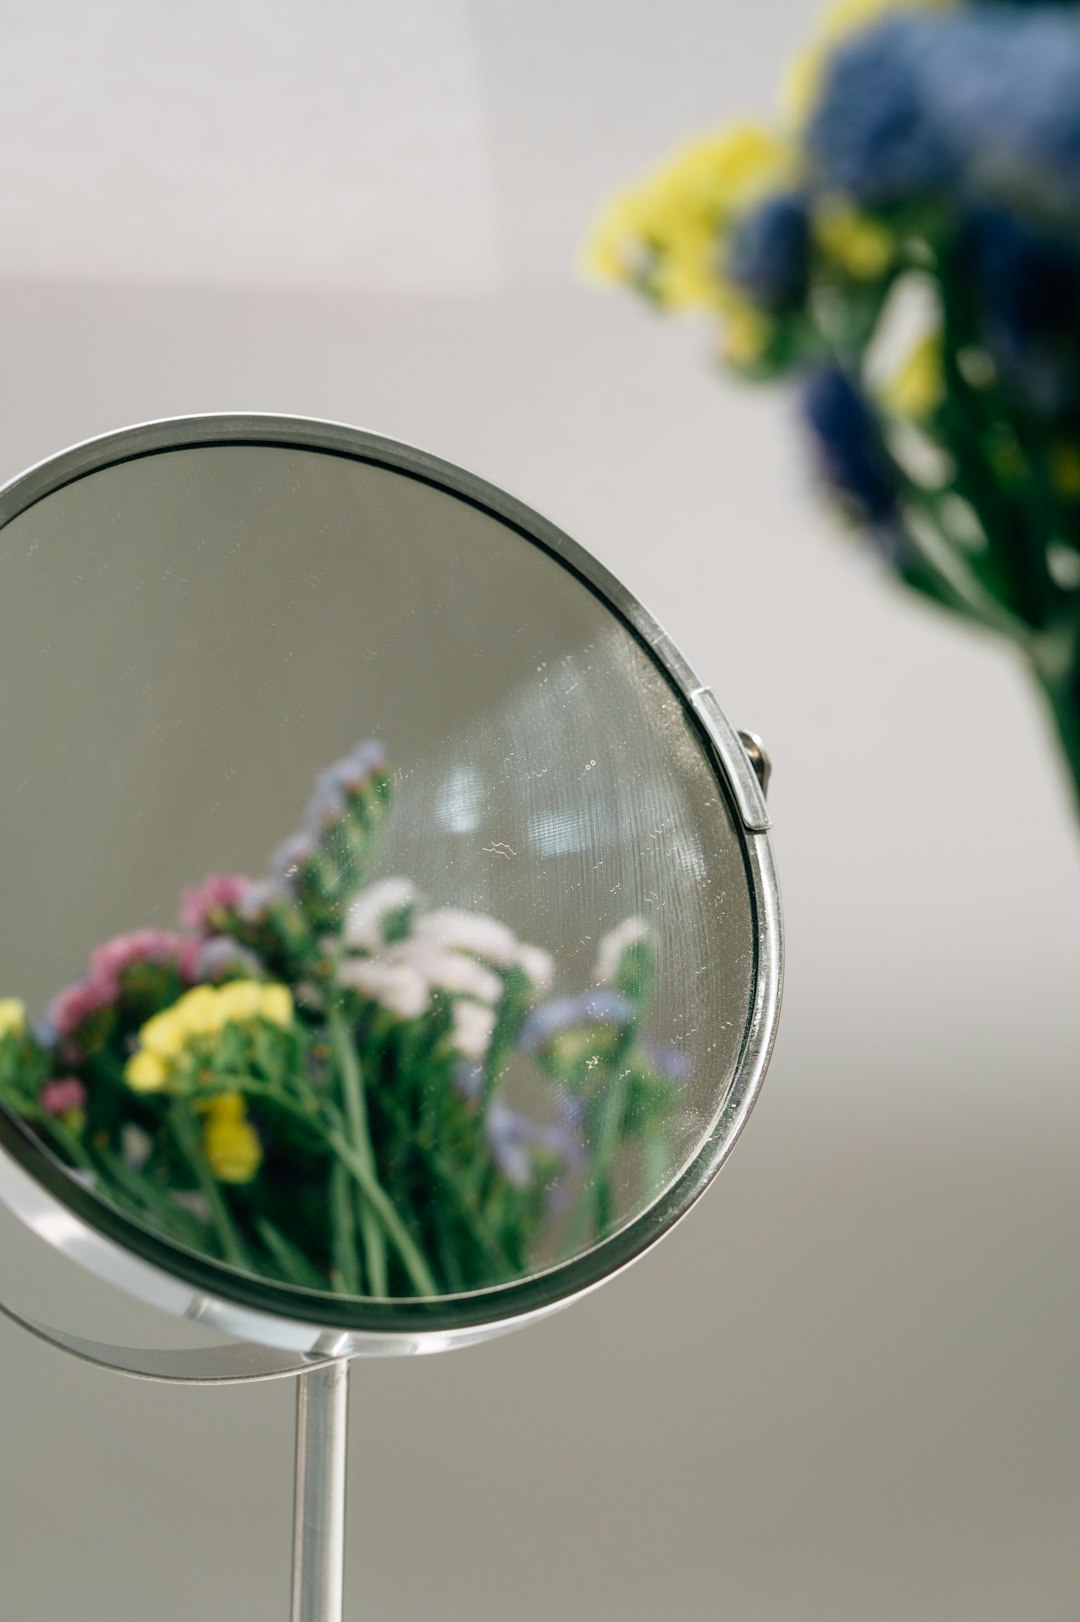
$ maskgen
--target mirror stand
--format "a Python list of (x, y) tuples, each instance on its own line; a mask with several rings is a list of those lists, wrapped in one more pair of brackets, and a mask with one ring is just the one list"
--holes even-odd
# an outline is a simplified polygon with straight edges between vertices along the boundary
[(0, 1315), (36, 1339), (92, 1365), (143, 1380), (171, 1384), (229, 1386), (293, 1377), (297, 1383), (297, 1398), (291, 1622), (342, 1622), (343, 1596), (349, 1359), (315, 1359), (240, 1342), (202, 1348), (163, 1350), (119, 1347), (74, 1336), (22, 1315), (0, 1300)]

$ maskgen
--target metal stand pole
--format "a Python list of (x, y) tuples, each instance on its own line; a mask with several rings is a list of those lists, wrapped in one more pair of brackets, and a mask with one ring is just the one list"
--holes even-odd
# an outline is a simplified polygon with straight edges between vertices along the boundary
[(299, 1374), (297, 1385), (297, 1417), (292, 1604), (291, 1622), (343, 1622), (344, 1534), (349, 1362), (340, 1360)]

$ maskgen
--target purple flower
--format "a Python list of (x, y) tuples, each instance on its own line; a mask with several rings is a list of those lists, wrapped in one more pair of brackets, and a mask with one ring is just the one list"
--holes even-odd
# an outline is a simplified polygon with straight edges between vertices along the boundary
[(516, 1187), (526, 1187), (532, 1180), (535, 1172), (534, 1151), (556, 1157), (562, 1164), (562, 1173), (579, 1167), (584, 1158), (580, 1143), (574, 1134), (561, 1122), (542, 1125), (513, 1110), (502, 1099), (496, 1098), (490, 1102), (485, 1120), (485, 1131), (494, 1161), (500, 1172)]
[(291, 891), (296, 877), (312, 860), (315, 854), (315, 842), (307, 832), (298, 832), (286, 840), (275, 852), (271, 858), (271, 869), (279, 885)]
[(201, 983), (216, 983), (231, 975), (254, 979), (260, 979), (264, 972), (263, 965), (255, 953), (244, 947), (230, 937), (222, 935), (209, 937), (200, 943), (194, 978)]
[(633, 1016), (634, 1010), (631, 1001), (619, 992), (602, 988), (588, 991), (578, 996), (553, 999), (532, 1010), (522, 1024), (518, 1039), (519, 1051), (528, 1054), (539, 1052), (565, 1031), (598, 1025), (621, 1027), (627, 1024)]
[(642, 1044), (645, 1053), (654, 1069), (663, 1076), (673, 1081), (685, 1081), (693, 1074), (693, 1063), (689, 1056), (672, 1046), (658, 1043), (654, 1039), (646, 1037)]

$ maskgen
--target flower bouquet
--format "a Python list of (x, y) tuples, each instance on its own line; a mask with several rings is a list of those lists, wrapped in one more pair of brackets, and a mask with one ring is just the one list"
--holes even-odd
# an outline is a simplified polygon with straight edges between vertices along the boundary
[(965, 621), (1009, 639), (1038, 687), (1080, 797), (1080, 95), (1080, 13), (1075, 0), (843, 0), (827, 9), (816, 36), (789, 73), (779, 119), (717, 131), (692, 142), (610, 203), (597, 223), (588, 261), (595, 274), (625, 282), (663, 309), (698, 309), (716, 319), (724, 362), (749, 378), (794, 378), (824, 481), (896, 580)]
[[(408, 878), (372, 876), (393, 790), (381, 747), (367, 742), (320, 775), (301, 830), (279, 850), (267, 880), (215, 875), (183, 894), (180, 931), (140, 929), (96, 948), (85, 976), (55, 996), (42, 1022), (30, 1024), (20, 1001), (0, 1001), (0, 1098), (76, 1177), (124, 1212), (176, 1243), (245, 1271), (312, 1290), (381, 1297), (454, 1293), (499, 1284), (604, 1237), (625, 1213), (627, 1179), (636, 1178), (638, 1209), (661, 1187), (668, 1166), (670, 1116), (689, 1061), (652, 1041), (644, 1027), (656, 965), (642, 921), (630, 918), (602, 941), (592, 987), (551, 999), (554, 959), (491, 916), (451, 907), (427, 908)], [(547, 1110), (541, 1120), (512, 1106), (515, 1086)]]

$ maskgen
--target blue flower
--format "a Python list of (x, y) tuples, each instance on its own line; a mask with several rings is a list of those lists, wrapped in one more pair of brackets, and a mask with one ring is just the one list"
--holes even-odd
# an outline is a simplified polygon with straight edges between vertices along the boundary
[(797, 196), (785, 195), (768, 199), (743, 219), (736, 229), (729, 244), (726, 271), (728, 278), (757, 302), (771, 308), (781, 308), (799, 303), (805, 293), (809, 266), (810, 234), (808, 213), (805, 201)]
[(687, 1080), (693, 1073), (693, 1063), (689, 1056), (678, 1049), (666, 1044), (662, 1044), (649, 1037), (644, 1037), (642, 1044), (644, 1051), (653, 1067), (661, 1076), (673, 1081)]
[(819, 465), (824, 480), (870, 528), (887, 535), (896, 529), (898, 517), (898, 489), (894, 468), (884, 444), (877, 419), (854, 380), (838, 365), (827, 365), (811, 375), (803, 393), (803, 412), (815, 443)]
[(971, 216), (960, 237), (959, 256), (975, 309), (980, 338), (1002, 376), (1034, 411), (1053, 418), (1075, 408), (1080, 398), (1080, 249), (1065, 240), (1033, 233), (1007, 214), (986, 210)]
[(929, 99), (925, 82), (926, 58), (930, 44), (942, 25), (936, 20), (896, 17), (856, 35), (851, 43), (837, 50), (826, 73), (821, 99), (807, 136), (807, 147), (817, 164), (824, 188), (845, 193), (864, 206), (902, 201), (914, 193), (942, 190), (953, 184), (960, 170), (961, 156), (955, 132), (946, 127), (945, 110)]
[(561, 1163), (563, 1172), (580, 1167), (582, 1156), (581, 1143), (559, 1122), (541, 1125), (513, 1110), (500, 1099), (492, 1099), (485, 1120), (485, 1131), (495, 1164), (508, 1181), (518, 1187), (526, 1187), (534, 1176), (534, 1149), (554, 1157)]
[(625, 1026), (632, 1017), (634, 1010), (631, 1001), (619, 992), (598, 988), (578, 996), (553, 999), (532, 1010), (522, 1024), (518, 1038), (518, 1049), (525, 1054), (533, 1054), (548, 1046), (554, 1038), (566, 1031), (598, 1025)]
[(1080, 22), (1074, 11), (1041, 6), (1022, 11), (1014, 7), (987, 6), (941, 14), (895, 16), (856, 35), (831, 61), (807, 140), (824, 188), (843, 192), (870, 208), (930, 196), (980, 200), (1010, 200), (1074, 215), (1080, 207)]

